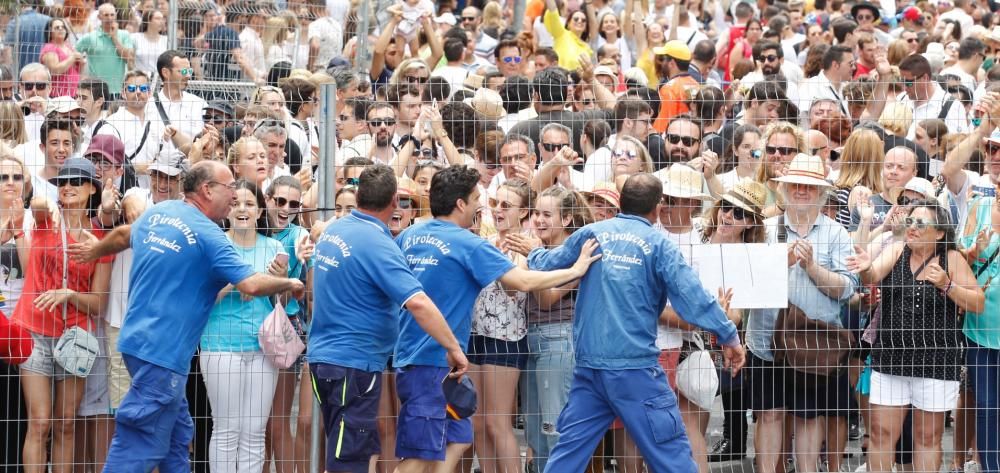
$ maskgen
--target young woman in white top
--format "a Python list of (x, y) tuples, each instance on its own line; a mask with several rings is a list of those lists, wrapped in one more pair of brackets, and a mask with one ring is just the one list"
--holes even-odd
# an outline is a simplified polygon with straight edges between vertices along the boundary
[(161, 33), (165, 32), (166, 20), (162, 12), (154, 9), (143, 13), (139, 32), (132, 33), (132, 38), (136, 46), (135, 57), (135, 69), (142, 71), (151, 77), (155, 77), (157, 70), (156, 65), (158, 57), (168, 48), (167, 37)]

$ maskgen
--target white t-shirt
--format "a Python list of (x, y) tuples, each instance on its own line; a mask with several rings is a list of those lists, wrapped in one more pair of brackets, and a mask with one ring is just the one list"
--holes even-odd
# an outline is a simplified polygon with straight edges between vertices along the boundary
[(331, 59), (342, 54), (343, 50), (343, 27), (341, 23), (329, 17), (321, 17), (312, 22), (308, 28), (308, 37), (310, 41), (314, 38), (318, 40), (319, 47), (315, 61), (315, 66), (325, 68), (329, 63)]
[[(656, 226), (663, 232), (667, 239), (674, 243), (682, 254), (686, 262), (690, 265), (692, 256), (692, 246), (701, 244), (701, 232), (696, 227), (687, 233), (679, 234), (675, 234), (667, 231), (658, 224)], [(659, 350), (680, 348), (682, 346), (686, 331), (676, 328), (668, 327), (659, 323), (657, 330), (656, 346)]]
[(131, 34), (132, 39), (135, 45), (135, 69), (145, 72), (152, 77), (156, 77), (157, 72), (156, 65), (159, 55), (168, 49), (167, 36), (160, 35), (158, 40), (154, 42), (149, 41), (143, 33), (136, 32)]
[(431, 76), (444, 78), (450, 84), (450, 93), (453, 94), (457, 91), (462, 89), (465, 80), (468, 76), (469, 72), (466, 68), (459, 66), (451, 66), (445, 65), (437, 68), (431, 73)]

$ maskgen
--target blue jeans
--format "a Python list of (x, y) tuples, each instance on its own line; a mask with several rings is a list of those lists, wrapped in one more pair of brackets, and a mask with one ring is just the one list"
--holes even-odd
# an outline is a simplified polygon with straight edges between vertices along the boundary
[(993, 473), (1000, 472), (1000, 414), (1000, 350), (984, 348), (969, 340), (966, 352), (969, 383), (975, 393), (976, 409), (976, 445), (982, 473)]
[(575, 369), (568, 403), (559, 418), (560, 435), (557, 445), (553, 448), (545, 473), (577, 472), (584, 471), (600, 441), (616, 416), (620, 418), (638, 447), (650, 473), (698, 473), (675, 396), (660, 366), (640, 369), (600, 370), (579, 367)]
[(104, 473), (149, 473), (156, 467), (160, 473), (190, 473), (188, 446), (194, 435), (194, 427), (189, 413), (186, 395), (187, 376), (147, 362), (123, 353), (123, 360), (132, 378), (131, 385), (115, 415), (116, 428), (104, 469)]
[(527, 443), (534, 451), (534, 461), (539, 471), (543, 471), (551, 450), (555, 445), (559, 434), (556, 429), (556, 422), (567, 401), (575, 363), (573, 350), (572, 323), (539, 324), (529, 326), (527, 335), (529, 350), (527, 365), (520, 378), (520, 384), (523, 413), (525, 420), (525, 432)]

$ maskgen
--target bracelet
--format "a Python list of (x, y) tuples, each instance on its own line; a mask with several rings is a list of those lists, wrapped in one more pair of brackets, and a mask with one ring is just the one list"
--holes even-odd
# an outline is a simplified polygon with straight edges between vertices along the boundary
[(943, 293), (946, 295), (954, 288), (953, 280), (950, 278), (947, 286)]

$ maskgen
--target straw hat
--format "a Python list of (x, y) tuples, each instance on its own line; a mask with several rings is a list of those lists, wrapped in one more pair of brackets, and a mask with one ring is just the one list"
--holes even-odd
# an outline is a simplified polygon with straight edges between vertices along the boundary
[(476, 91), (474, 96), (463, 101), (469, 105), (476, 111), (488, 119), (497, 120), (501, 119), (506, 116), (506, 112), (503, 106), (503, 100), (499, 93), (491, 89), (485, 88), (481, 88)]
[(773, 181), (778, 182), (826, 187), (831, 187), (830, 182), (826, 180), (826, 168), (821, 157), (799, 153), (794, 158), (789, 165), (788, 169), (783, 177), (773, 178)]
[(580, 192), (587, 197), (592, 196), (599, 197), (610, 203), (615, 208), (620, 208), (620, 194), (616, 185), (610, 182), (600, 182), (594, 184), (591, 189)]
[(429, 203), (427, 197), (418, 195), (418, 191), (416, 182), (409, 178), (404, 176), (399, 178), (397, 181), (397, 196), (401, 199), (407, 198), (412, 200), (415, 204), (415, 216), (421, 215), (424, 210), (429, 209)]
[(768, 192), (766, 186), (749, 178), (744, 178), (722, 196), (722, 200), (752, 213), (760, 217), (766, 204)]
[(711, 196), (703, 192), (704, 186), (704, 179), (702, 173), (691, 167), (685, 164), (677, 163), (657, 172), (653, 175), (660, 179), (663, 185), (663, 195), (667, 195), (672, 197), (705, 200), (712, 200)]

